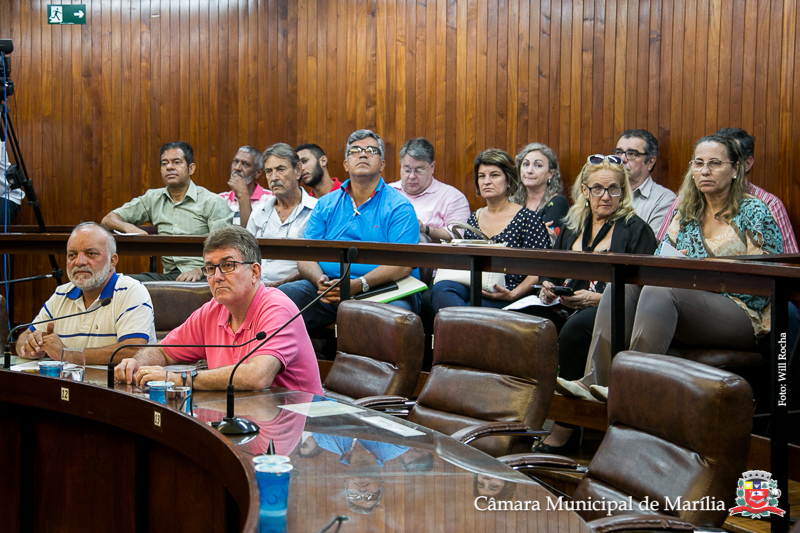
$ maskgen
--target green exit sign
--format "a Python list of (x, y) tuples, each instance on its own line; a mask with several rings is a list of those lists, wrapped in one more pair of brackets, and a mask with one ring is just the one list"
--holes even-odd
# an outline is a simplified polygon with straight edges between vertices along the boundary
[(87, 13), (85, 5), (48, 5), (48, 23), (61, 25), (86, 24), (86, 13)]

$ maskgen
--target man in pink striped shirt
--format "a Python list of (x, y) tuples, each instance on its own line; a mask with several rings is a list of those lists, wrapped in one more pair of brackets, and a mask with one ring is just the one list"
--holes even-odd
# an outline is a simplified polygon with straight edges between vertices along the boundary
[[(754, 184), (748, 180), (749, 194), (763, 201), (770, 210), (778, 226), (782, 236), (784, 253), (798, 253), (798, 246), (788, 214), (781, 200), (772, 194)], [(721, 135), (733, 138), (738, 142), (745, 158), (745, 166), (746, 174), (749, 174), (754, 164), (754, 137), (748, 134), (745, 130), (738, 128), (724, 128), (716, 132), (716, 135)], [(663, 239), (673, 218), (680, 200), (680, 195), (674, 201), (656, 236), (659, 242)]]
[(433, 242), (449, 241), (453, 238), (447, 226), (451, 221), (466, 222), (470, 215), (470, 207), (467, 198), (460, 190), (434, 179), (435, 159), (434, 147), (427, 139), (420, 137), (406, 142), (399, 152), (401, 168), (401, 180), (388, 184), (411, 202), (415, 210), (421, 233), (428, 235)]

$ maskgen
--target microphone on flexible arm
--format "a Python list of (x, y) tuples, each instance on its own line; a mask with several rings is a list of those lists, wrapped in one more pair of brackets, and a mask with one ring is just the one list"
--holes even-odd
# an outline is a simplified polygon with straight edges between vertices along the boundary
[(72, 314), (24, 324), (17, 326), (10, 331), (6, 341), (5, 348), (3, 369), (10, 369), (10, 348), (11, 340), (16, 332), (21, 329), (32, 326), (61, 320), (95, 312), (102, 307), (108, 306), (112, 302), (112, 297), (107, 297), (99, 301), (99, 304), (93, 307), (91, 305), (88, 310)]
[(354, 247), (350, 247), (347, 252), (347, 267), (339, 279), (327, 289), (308, 304), (238, 361), (232, 369), (226, 391), (226, 415), (221, 421), (210, 424), (225, 435), (241, 435), (259, 432), (259, 426), (247, 419), (234, 416), (234, 393), (233, 378), (238, 367), (265, 344), (290, 324), (302, 314), (345, 280), (349, 282), (350, 267), (357, 257), (359, 251)]
[(170, 348), (177, 347), (206, 348), (236, 348), (245, 346), (257, 340), (263, 340), (266, 336), (265, 332), (261, 331), (256, 334), (254, 338), (240, 344), (218, 345), (196, 344), (127, 344), (117, 347), (112, 354), (107, 365), (107, 382), (108, 388), (114, 388), (114, 357), (121, 349), (132, 347), (140, 348), (155, 347), (166, 347)]

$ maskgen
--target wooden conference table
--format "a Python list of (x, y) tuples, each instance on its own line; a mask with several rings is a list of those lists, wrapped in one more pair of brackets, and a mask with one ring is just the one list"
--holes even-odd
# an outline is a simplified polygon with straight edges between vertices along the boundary
[[(581, 518), (569, 510), (548, 510), (548, 499), (557, 499), (543, 488), (493, 458), (434, 431), (378, 413), (328, 401), (311, 394), (281, 389), (236, 394), (236, 415), (250, 418), (262, 428), (253, 439), (233, 442), (204, 423), (221, 419), (225, 410), (224, 393), (195, 391), (195, 418), (150, 401), (144, 393), (128, 385), (118, 385), (114, 391), (105, 387), (106, 371), (87, 368), (85, 384), (11, 371), (0, 371), (0, 464), (0, 513), (5, 531), (170, 531), (258, 531), (258, 489), (251, 458), (265, 452), (271, 438), (278, 453), (291, 457), (292, 468), (287, 519), (289, 532), (318, 532), (338, 515), (350, 518), (341, 524), (341, 532), (404, 531), (590, 531)], [(484, 511), (493, 497), (527, 504), (530, 510)], [(348, 503), (345, 486), (351, 495), (380, 494), (380, 500), (356, 499)]]

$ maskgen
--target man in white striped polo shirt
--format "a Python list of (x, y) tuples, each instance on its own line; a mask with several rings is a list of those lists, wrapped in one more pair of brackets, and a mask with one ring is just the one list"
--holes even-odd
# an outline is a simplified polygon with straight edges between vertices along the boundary
[[(110, 304), (88, 314), (33, 326), (24, 332), (17, 341), (17, 353), (22, 357), (36, 359), (46, 356), (56, 360), (61, 360), (61, 352), (64, 347), (84, 347), (86, 364), (105, 364), (115, 349), (124, 344), (146, 344), (156, 342), (153, 311), (150, 295), (141, 282), (115, 272), (117, 262), (116, 243), (111, 233), (100, 225), (93, 222), (85, 222), (75, 227), (67, 243), (67, 272), (70, 282), (57, 288), (33, 321), (37, 321), (78, 313), (97, 306), (104, 298), (111, 298)], [(126, 357), (132, 357), (137, 348), (122, 349), (114, 358), (117, 362)]]

